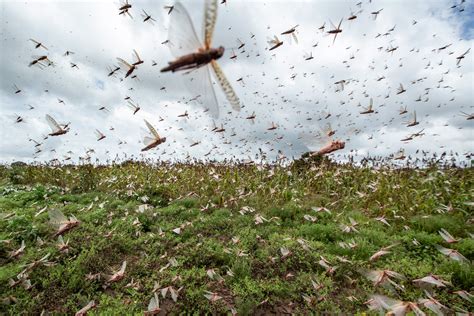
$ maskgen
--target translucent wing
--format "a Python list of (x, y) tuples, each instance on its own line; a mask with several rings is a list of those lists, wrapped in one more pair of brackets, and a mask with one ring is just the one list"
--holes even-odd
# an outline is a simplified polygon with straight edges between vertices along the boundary
[(53, 225), (57, 225), (59, 226), (68, 223), (69, 221), (65, 215), (60, 211), (55, 209), (51, 210), (49, 210), (48, 213), (50, 220), (50, 221)]
[(178, 294), (171, 286), (170, 289), (169, 288), (171, 296), (174, 302), (177, 302), (178, 296)]
[(209, 112), (213, 118), (219, 118), (219, 110), (217, 100), (211, 79), (209, 71), (209, 67), (204, 66), (187, 73), (185, 76), (185, 82), (189, 90), (196, 95), (202, 95), (198, 100), (204, 108), (208, 109)]
[(291, 33), (292, 36), (295, 41), (296, 44), (298, 44), (298, 39), (294, 31), (293, 33)]
[(156, 140), (150, 137), (146, 136), (145, 135), (143, 142), (145, 146), (147, 146), (154, 142)]
[(218, 6), (217, 0), (206, 0), (205, 3), (205, 8), (204, 25), (203, 29), (204, 33), (204, 40), (205, 46), (206, 48), (210, 48), (211, 46), (213, 34), (214, 31), (217, 18), (217, 14)]
[(150, 301), (148, 307), (148, 311), (154, 311), (158, 309), (159, 309), (160, 304), (159, 303), (159, 299), (157, 294), (155, 291), (154, 296)]
[(121, 268), (119, 272), (119, 273), (123, 274), (125, 271), (127, 265), (127, 261), (123, 261)]
[(118, 60), (121, 67), (126, 69), (128, 70), (129, 68), (133, 68), (132, 67), (129, 63), (124, 60), (120, 58), (117, 58), (117, 60)]
[(311, 150), (319, 150), (322, 146), (331, 141), (331, 138), (324, 135), (320, 133), (316, 133), (306, 134), (301, 133), (300, 132), (299, 137), (305, 146), (309, 148)]
[(280, 42), (277, 36), (275, 34), (274, 38), (269, 38), (269, 40), (267, 41), (269, 45), (275, 45)]
[(53, 131), (56, 131), (61, 129), (59, 125), (50, 115), (46, 114), (46, 117), (45, 115), (48, 124)]
[(138, 62), (139, 61), (141, 60), (139, 55), (135, 49), (133, 49), (134, 54), (136, 57)]
[(377, 304), (379, 306), (385, 309), (390, 309), (390, 308), (400, 302), (398, 301), (393, 299), (382, 295), (373, 295), (372, 298)]
[(225, 94), (227, 99), (235, 111), (240, 111), (240, 103), (239, 99), (236, 94), (231, 85), (228, 81), (218, 63), (214, 60), (211, 63), (215, 74), (217, 79), (219, 82)]
[(128, 101), (128, 105), (127, 105), (130, 109), (134, 110), (138, 107), (131, 102), (131, 101)]
[(174, 9), (171, 15), (168, 33), (169, 47), (171, 53), (177, 58), (194, 52), (203, 47), (198, 38), (191, 19), (185, 7), (179, 2), (174, 5)]
[(437, 315), (444, 315), (444, 314), (441, 307), (445, 307), (443, 305), (439, 305), (432, 301), (428, 299), (423, 299), (425, 300), (420, 300), (420, 304), (421, 303), (427, 308), (434, 312)]
[(330, 123), (327, 123), (325, 127), (322, 130), (323, 133), (328, 136), (333, 132), (334, 132), (332, 128)]
[(152, 133), (157, 139), (160, 138), (159, 135), (156, 130), (148, 121), (144, 120), (146, 125), (148, 128), (151, 134)]

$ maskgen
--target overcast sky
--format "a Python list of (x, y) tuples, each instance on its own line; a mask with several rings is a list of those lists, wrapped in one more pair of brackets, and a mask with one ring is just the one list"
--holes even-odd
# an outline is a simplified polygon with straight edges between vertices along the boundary
[[(163, 7), (173, 1), (146, 1), (130, 0), (132, 18), (119, 14), (119, 1), (1, 1), (0, 107), (1, 161), (46, 161), (68, 157), (75, 161), (91, 149), (90, 157), (104, 159), (120, 156), (171, 159), (195, 158), (254, 157), (260, 148), (272, 160), (280, 150), (286, 157), (297, 157), (309, 149), (316, 150), (327, 142), (327, 138), (314, 136), (324, 130), (328, 122), (335, 131), (334, 139), (346, 140), (346, 148), (334, 154), (336, 158), (348, 154), (388, 156), (403, 148), (407, 154), (414, 154), (417, 149), (433, 152), (453, 151), (464, 154), (474, 149), (474, 120), (469, 120), (460, 113), (474, 113), (473, 50), (457, 65), (457, 58), (474, 45), (474, 9), (471, 1), (462, 1), (365, 0), (359, 5), (357, 0), (256, 1), (230, 0), (220, 6), (212, 46), (225, 46), (226, 52), (218, 61), (241, 101), (242, 109), (238, 112), (232, 110), (220, 86), (212, 78), (220, 109), (220, 117), (214, 121), (202, 103), (208, 90), (199, 91), (188, 83), (196, 74), (160, 73), (160, 69), (174, 58), (167, 44), (170, 16)], [(182, 1), (192, 18), (199, 40), (203, 40), (204, 1)], [(134, 61), (133, 48), (144, 61), (127, 79), (124, 69), (109, 77), (107, 67), (116, 67), (118, 57), (130, 62)], [(148, 134), (143, 119), (150, 122), (167, 142), (142, 154), (143, 138)], [(51, 131), (45, 118), (48, 113), (61, 124), (70, 123), (70, 131), (64, 135), (43, 139)], [(32, 60), (46, 54), (55, 66), (28, 66)], [(276, 34), (284, 44), (271, 52), (267, 40)], [(334, 36), (326, 33), (342, 19), (341, 32), (333, 43)], [(142, 107), (135, 115), (127, 105), (126, 96)], [(295, 26), (298, 43), (281, 33)], [(155, 23), (143, 22), (143, 9), (154, 18)], [(360, 114), (371, 100), (375, 113)], [(422, 130), (423, 135), (406, 142), (400, 140)], [(419, 124), (407, 128), (415, 110)], [(212, 132), (214, 124), (225, 127), (224, 133)], [(100, 130), (107, 138), (97, 142), (96, 129)], [(36, 47), (30, 38), (40, 42), (48, 48)], [(408, 114), (399, 115), (400, 107), (407, 107)], [(396, 94), (400, 83), (407, 92)], [(334, 82), (345, 80), (344, 90)], [(238, 39), (246, 44), (238, 51)], [(254, 111), (256, 116), (254, 121), (247, 119)], [(382, 9), (375, 20), (372, 13)], [(238, 57), (231, 60), (232, 48)], [(189, 118), (177, 116), (187, 111)], [(32, 139), (43, 144), (36, 148)], [(273, 121), (277, 128), (269, 131)], [(66, 50), (75, 53), (65, 57)], [(315, 58), (306, 60), (310, 53)], [(357, 18), (348, 20), (353, 13)]]

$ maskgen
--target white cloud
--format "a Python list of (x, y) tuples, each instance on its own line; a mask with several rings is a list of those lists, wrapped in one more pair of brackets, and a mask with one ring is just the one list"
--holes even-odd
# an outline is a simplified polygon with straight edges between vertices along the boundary
[[(173, 58), (166, 46), (161, 44), (167, 37), (168, 16), (163, 7), (168, 1), (131, 1), (134, 19), (118, 15), (118, 4), (111, 1), (92, 2), (60, 1), (2, 2), (0, 77), (1, 119), (2, 147), (0, 159), (5, 161), (62, 158), (70, 150), (75, 158), (94, 147), (98, 158), (113, 158), (116, 154), (140, 157), (144, 132), (143, 118), (149, 120), (168, 141), (155, 150), (143, 156), (167, 159), (184, 158), (187, 154), (199, 158), (212, 151), (207, 158), (254, 157), (260, 147), (273, 159), (280, 149), (288, 157), (297, 156), (307, 149), (298, 137), (301, 133), (320, 130), (328, 121), (337, 131), (336, 136), (347, 140), (343, 155), (355, 151), (377, 155), (388, 155), (403, 147), (411, 155), (418, 149), (440, 152), (451, 150), (464, 153), (474, 148), (472, 123), (459, 115), (460, 111), (473, 113), (473, 73), (472, 52), (456, 67), (456, 58), (474, 44), (464, 30), (470, 9), (460, 13), (452, 10), (449, 3), (442, 1), (365, 1), (360, 9), (352, 1), (228, 1), (227, 6), (220, 5), (214, 40), (216, 46), (222, 45), (228, 49), (219, 62), (245, 107), (238, 113), (232, 112), (219, 88), (215, 85), (222, 116), (215, 124), (225, 126), (223, 136), (212, 132), (212, 120), (195, 101), (187, 102), (198, 93), (188, 90), (184, 84), (186, 78), (179, 74), (161, 74), (158, 70)], [(129, 78), (119, 81), (124, 76), (108, 77), (106, 67), (117, 64), (117, 56), (131, 61), (133, 48), (137, 50), (145, 61), (136, 72), (140, 81)], [(48, 112), (60, 122), (71, 122), (71, 132), (63, 136), (41, 140), (49, 131), (44, 117)], [(183, 4), (188, 8), (199, 34), (203, 12), (201, 1), (187, 1)], [(336, 24), (343, 15), (342, 32), (332, 45), (333, 37), (317, 29), (325, 22), (327, 31), (331, 20)], [(43, 69), (28, 66), (34, 55), (47, 54), (56, 66)], [(420, 125), (408, 129), (403, 123), (410, 117), (397, 114), (400, 106), (407, 106), (410, 113), (416, 110)], [(299, 44), (290, 43), (288, 37), (278, 35), (298, 23)], [(270, 53), (265, 39), (277, 34), (285, 43)], [(235, 61), (230, 60), (231, 48), (236, 48), (237, 37), (247, 43)], [(366, 105), (372, 97), (377, 114), (361, 115), (359, 104)], [(142, 109), (134, 116), (126, 104), (125, 96), (130, 96)], [(158, 21), (153, 25), (142, 22), (139, 14), (143, 8)], [(425, 135), (408, 143), (400, 142), (403, 137), (423, 129)], [(43, 142), (41, 154), (34, 156), (34, 145), (28, 138)], [(40, 40), (49, 50), (35, 49), (29, 38)], [(336, 92), (335, 81), (348, 80), (345, 90)], [(97, 127), (108, 137), (97, 143), (94, 132)], [(407, 91), (399, 96), (395, 91), (401, 82)], [(245, 118), (255, 111), (257, 117), (255, 125)], [(350, 11), (358, 12), (357, 20), (347, 21)], [(375, 21), (369, 13), (384, 8)], [(17, 84), (23, 91), (19, 94), (14, 94), (12, 84)], [(280, 126), (276, 131), (267, 131), (273, 121)], [(307, 61), (302, 56), (311, 51), (315, 59)], [(109, 114), (98, 111), (100, 105), (110, 108)], [(16, 115), (23, 116), (25, 123), (15, 123)], [(187, 110), (190, 119), (177, 118)], [(399, 47), (393, 53), (385, 52), (388, 47)], [(70, 56), (62, 56), (67, 49), (76, 53)], [(200, 146), (189, 147), (194, 141), (201, 141)], [(79, 69), (71, 68), (70, 62), (77, 64)], [(242, 76), (245, 86), (236, 82)], [(65, 105), (59, 103), (58, 98), (66, 101)], [(333, 114), (324, 120), (326, 112)], [(159, 64), (151, 67), (153, 59)], [(437, 50), (449, 44), (448, 49)], [(35, 109), (27, 110), (30, 103)]]

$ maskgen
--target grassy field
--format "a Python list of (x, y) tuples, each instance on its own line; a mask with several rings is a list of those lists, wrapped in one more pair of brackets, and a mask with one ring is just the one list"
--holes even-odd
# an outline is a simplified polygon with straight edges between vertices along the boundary
[[(432, 313), (423, 300), (429, 295), (447, 307), (441, 312), (472, 311), (474, 299), (459, 295), (474, 290), (474, 258), (473, 219), (474, 169), (413, 169), (367, 168), (333, 164), (326, 161), (319, 165), (265, 166), (248, 165), (232, 166), (200, 164), (148, 165), (139, 162), (104, 167), (82, 166), (24, 166), (0, 169), (0, 313), (14, 315), (47, 312), (53, 314), (73, 314), (93, 300), (97, 303), (88, 315), (112, 315), (143, 314), (156, 291), (162, 313), (265, 314), (272, 313), (319, 314), (323, 311), (335, 314), (348, 314), (369, 312), (379, 294), (397, 300), (416, 303), (425, 313)], [(80, 223), (62, 235), (64, 245), (60, 246), (55, 227), (49, 217), (57, 211), (77, 218)], [(457, 250), (466, 260), (455, 260), (439, 251), (438, 246)], [(449, 283), (433, 286), (418, 280), (431, 274)], [(389, 280), (373, 278), (383, 269), (400, 273)], [(444, 229), (460, 241), (447, 243), (438, 232)], [(123, 275), (112, 276), (125, 260), (127, 264)], [(370, 260), (373, 255), (389, 246), (383, 256)], [(23, 240), (26, 248), (17, 252)]]

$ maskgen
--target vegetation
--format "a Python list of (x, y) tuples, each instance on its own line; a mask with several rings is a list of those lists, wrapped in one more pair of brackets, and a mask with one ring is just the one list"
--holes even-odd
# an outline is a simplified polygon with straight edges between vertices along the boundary
[[(269, 313), (319, 313), (349, 314), (369, 311), (371, 295), (378, 293), (397, 300), (416, 302), (423, 311), (430, 312), (419, 300), (429, 294), (452, 311), (473, 309), (472, 302), (461, 297), (457, 291), (474, 289), (474, 260), (473, 217), (474, 170), (451, 168), (404, 169), (356, 167), (352, 165), (339, 165), (317, 158), (317, 162), (297, 163), (289, 166), (218, 164), (149, 164), (132, 162), (106, 166), (6, 166), (0, 168), (0, 313), (12, 315), (49, 313), (54, 314), (73, 314), (93, 299), (97, 305), (88, 315), (119, 315), (143, 313), (157, 290), (162, 313), (264, 314)], [(75, 216), (81, 223), (62, 234), (63, 244), (59, 242), (49, 218), (57, 209), (67, 217)], [(370, 271), (391, 270), (404, 277), (378, 283), (370, 278)], [(438, 288), (415, 280), (431, 274), (449, 283)], [(438, 246), (457, 250), (466, 260), (456, 260), (438, 251)], [(122, 278), (112, 282), (110, 276), (117, 272), (125, 260), (127, 264)], [(449, 243), (438, 233), (443, 229), (460, 241)], [(369, 259), (385, 247), (387, 252), (374, 259)], [(23, 241), (26, 247), (15, 256)]]

